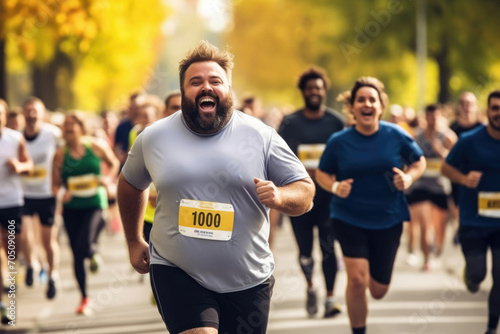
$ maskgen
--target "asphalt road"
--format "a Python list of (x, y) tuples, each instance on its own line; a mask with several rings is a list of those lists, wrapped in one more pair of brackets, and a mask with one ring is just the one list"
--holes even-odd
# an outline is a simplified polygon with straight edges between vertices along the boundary
[[(15, 299), (4, 296), (4, 301), (15, 300), (16, 318), (15, 326), (4, 325), (0, 326), (0, 333), (28, 333), (129, 334), (166, 333), (165, 327), (156, 309), (151, 303), (151, 295), (148, 280), (133, 271), (128, 263), (128, 256), (122, 233), (112, 235), (104, 232), (100, 240), (100, 249), (105, 263), (97, 275), (89, 275), (88, 283), (93, 312), (91, 316), (79, 316), (75, 314), (80, 298), (72, 270), (71, 252), (64, 234), (61, 235), (62, 253), (60, 274), (62, 279), (62, 291), (54, 301), (45, 300), (45, 285), (39, 282), (31, 289), (24, 285), (24, 268), (18, 268)], [(487, 300), (491, 277), (486, 280), (477, 294), (471, 295), (465, 289), (461, 279), (463, 264), (460, 248), (447, 243), (441, 266), (430, 272), (422, 272), (419, 268), (408, 266), (406, 260), (404, 236), (397, 258), (391, 289), (385, 298), (377, 301), (370, 298), (369, 305), (368, 334), (416, 334), (420, 333), (435, 334), (451, 333), (464, 334), (484, 334), (487, 318)], [(275, 284), (268, 330), (268, 334), (329, 333), (351, 334), (344, 304), (346, 277), (345, 271), (339, 271), (335, 289), (338, 300), (344, 307), (342, 313), (333, 319), (323, 319), (321, 306), (317, 317), (309, 318), (305, 310), (305, 283), (297, 261), (297, 251), (289, 223), (286, 219), (277, 236), (274, 249), (276, 261)], [(324, 291), (320, 266), (316, 265), (314, 280), (319, 289), (320, 305), (323, 305)], [(320, 262), (319, 251), (316, 244), (315, 253), (316, 263)]]

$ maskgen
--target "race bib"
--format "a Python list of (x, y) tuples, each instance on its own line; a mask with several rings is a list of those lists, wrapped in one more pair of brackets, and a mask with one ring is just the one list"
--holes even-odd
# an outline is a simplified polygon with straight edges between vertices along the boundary
[(99, 185), (97, 177), (95, 174), (84, 174), (86, 175), (72, 176), (67, 179), (68, 189), (74, 197), (91, 197), (96, 195), (98, 191), (98, 187)]
[(32, 173), (28, 175), (23, 175), (22, 180), (24, 183), (29, 184), (41, 184), (46, 180), (47, 176), (47, 170), (45, 165), (35, 165)]
[(479, 192), (478, 197), (478, 214), (481, 216), (495, 218), (500, 218), (500, 192)]
[(318, 169), (320, 159), (327, 144), (298, 144), (297, 154), (299, 159), (302, 163), (306, 169)]
[(231, 204), (184, 199), (180, 201), (179, 214), (179, 232), (184, 235), (190, 237), (212, 240), (227, 241), (231, 239), (234, 221), (234, 209)]
[(427, 162), (427, 166), (423, 176), (432, 177), (436, 177), (441, 176), (441, 168), (443, 160), (440, 158), (427, 158), (426, 161)]

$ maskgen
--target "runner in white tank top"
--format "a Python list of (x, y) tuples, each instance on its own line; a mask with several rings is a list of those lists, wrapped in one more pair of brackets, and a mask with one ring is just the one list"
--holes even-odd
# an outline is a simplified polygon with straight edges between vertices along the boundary
[[(31, 172), (33, 165), (26, 148), (26, 144), (21, 133), (5, 127), (8, 111), (8, 107), (5, 101), (0, 98), (0, 203), (0, 234), (1, 240), (11, 242), (4, 247), (9, 264), (15, 268), (9, 271), (15, 271), (16, 257), (20, 248), (20, 241), (18, 237), (21, 230), (21, 208), (23, 204), (23, 195), (20, 177), (20, 174)], [(2, 295), (5, 289), (0, 289), (0, 301), (1, 323), (6, 324), (11, 320), (7, 314), (7, 310), (6, 306), (2, 301)]]

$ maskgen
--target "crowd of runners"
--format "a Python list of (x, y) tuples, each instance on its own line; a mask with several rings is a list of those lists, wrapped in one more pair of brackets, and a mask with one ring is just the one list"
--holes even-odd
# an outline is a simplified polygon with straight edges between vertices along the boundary
[[(487, 334), (496, 333), (500, 312), (500, 91), (494, 91), (480, 104), (472, 92), (463, 92), (456, 103), (426, 105), (425, 110), (416, 112), (408, 106), (391, 105), (382, 82), (372, 77), (357, 78), (351, 89), (338, 95), (343, 107), (340, 112), (327, 107), (328, 74), (315, 65), (297, 75), (303, 105), (294, 110), (289, 107), (265, 111), (258, 97), (249, 95), (236, 102), (231, 85), (233, 60), (230, 53), (202, 41), (179, 63), (180, 89), (159, 97), (142, 92), (131, 93), (126, 106), (120, 112), (86, 113), (77, 111), (51, 112), (38, 97), (28, 97), (18, 109), (0, 99), (0, 214), (2, 249), (0, 256), (2, 283), (7, 286), (8, 261), (15, 261), (27, 287), (43, 283), (47, 300), (56, 299), (62, 292), (59, 268), (61, 247), (71, 249), (75, 282), (82, 298), (74, 303), (77, 314), (88, 315), (93, 292), (87, 290), (87, 273), (97, 273), (103, 264), (98, 245), (100, 233), (124, 233), (132, 265), (140, 274), (150, 273), (153, 299), (170, 333), (237, 333), (240, 318), (255, 316), (254, 333), (266, 333), (274, 279), (273, 240), (285, 216), (289, 216), (297, 247), (297, 260), (307, 285), (304, 308), (310, 317), (321, 311), (324, 318), (331, 318), (346, 310), (353, 334), (366, 333), (368, 308), (367, 291), (376, 299), (384, 298), (389, 289), (402, 233), (406, 233), (408, 249), (403, 249), (408, 265), (420, 267), (423, 272), (439, 269), (447, 239), (461, 246), (466, 265), (463, 272), (464, 288), (475, 294), (487, 274), (487, 251), (491, 250), (493, 283), (488, 300)], [(313, 279), (315, 263), (321, 263), (326, 295), (321, 297)], [(344, 293), (334, 286), (339, 269), (346, 271), (345, 306), (335, 296)], [(3, 324), (10, 322), (4, 293), (0, 288), (0, 306)], [(9, 253), (9, 235), (16, 234), (16, 250)], [(321, 249), (321, 259), (314, 259), (313, 246), (316, 241)], [(60, 244), (60, 233), (66, 233), (69, 244)], [(454, 230), (454, 235), (446, 238), (446, 230)]]

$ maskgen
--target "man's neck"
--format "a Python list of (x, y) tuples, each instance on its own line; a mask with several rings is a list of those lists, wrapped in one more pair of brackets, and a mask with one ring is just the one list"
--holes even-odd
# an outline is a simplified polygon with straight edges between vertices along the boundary
[(500, 140), (500, 131), (495, 129), (489, 124), (487, 127), (487, 131), (488, 133), (492, 138), (496, 140)]
[(459, 119), (459, 121), (460, 125), (467, 128), (472, 126), (476, 124), (478, 121), (477, 115), (474, 113), (469, 113), (471, 114), (462, 115)]
[(41, 127), (38, 122), (37, 124), (36, 124), (32, 126), (27, 125), (24, 131), (25, 135), (29, 137), (32, 137), (38, 135), (41, 129)]
[(326, 107), (323, 105), (321, 105), (319, 109), (320, 110), (312, 110), (306, 107), (304, 108), (303, 113), (306, 118), (311, 119), (318, 119), (323, 117), (326, 111)]

